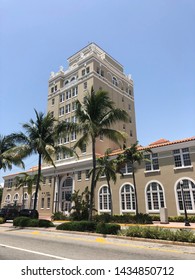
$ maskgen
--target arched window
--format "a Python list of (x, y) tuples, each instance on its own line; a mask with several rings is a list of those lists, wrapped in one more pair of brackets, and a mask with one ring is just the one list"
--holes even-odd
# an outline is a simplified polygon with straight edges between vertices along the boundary
[(161, 207), (165, 207), (164, 194), (163, 190), (160, 184), (156, 182), (153, 182), (149, 183), (146, 189), (147, 207), (149, 211), (159, 211)]
[(28, 194), (29, 193), (25, 192), (22, 197), (22, 202), (21, 200), (22, 204), (23, 209), (28, 209)]
[(177, 193), (177, 199), (179, 211), (182, 213), (184, 212), (183, 201), (182, 196), (182, 192), (181, 188), (183, 188), (183, 192), (186, 206), (186, 208), (189, 212), (194, 213), (195, 211), (195, 184), (190, 180), (186, 179), (182, 179), (182, 187), (180, 182), (177, 183), (176, 191)]
[(71, 200), (73, 184), (73, 180), (72, 177), (67, 177), (64, 181), (62, 185), (61, 192), (61, 207), (62, 211), (70, 211), (71, 207)]
[(72, 82), (76, 80), (75, 76), (73, 76), (70, 80), (70, 82)]
[(118, 86), (118, 82), (116, 78), (117, 77), (113, 77), (112, 79), (113, 85)]
[(8, 194), (5, 199), (5, 205), (9, 205), (11, 202), (11, 196), (12, 195)]
[(69, 82), (69, 80), (66, 80), (64, 83), (64, 85), (67, 85)]
[[(36, 192), (34, 192), (31, 197), (30, 208), (31, 209), (35, 208), (34, 207), (35, 193)], [(38, 195), (37, 197), (36, 210), (38, 206)]]
[(107, 186), (103, 186), (100, 190), (99, 193), (99, 207), (100, 211), (110, 211), (111, 209), (111, 198), (108, 187)]
[(121, 194), (121, 208), (123, 212), (132, 211), (136, 210), (135, 209), (135, 195), (134, 188), (133, 186), (129, 184), (126, 184), (122, 186), (120, 196)]
[(13, 198), (13, 202), (15, 206), (18, 204), (19, 199), (19, 195), (20, 194), (16, 193)]

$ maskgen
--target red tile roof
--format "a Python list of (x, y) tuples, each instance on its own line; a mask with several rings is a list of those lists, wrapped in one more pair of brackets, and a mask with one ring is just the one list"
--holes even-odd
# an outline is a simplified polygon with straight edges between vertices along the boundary
[[(166, 146), (176, 144), (192, 141), (194, 141), (195, 140), (195, 136), (188, 138), (186, 138), (179, 140), (170, 141), (162, 138), (156, 141), (151, 143), (147, 146), (144, 146), (138, 145), (138, 150), (142, 150), (154, 148)], [(119, 154), (123, 152), (123, 150), (119, 149), (115, 150), (114, 149), (110, 155), (113, 156)]]

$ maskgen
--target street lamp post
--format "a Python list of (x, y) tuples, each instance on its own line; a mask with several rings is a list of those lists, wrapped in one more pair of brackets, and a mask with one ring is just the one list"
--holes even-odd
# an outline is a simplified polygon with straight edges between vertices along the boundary
[(185, 226), (190, 226), (190, 224), (188, 220), (187, 212), (185, 200), (184, 195), (183, 186), (184, 184), (182, 180), (181, 179), (180, 183), (182, 198), (183, 206), (185, 217)]

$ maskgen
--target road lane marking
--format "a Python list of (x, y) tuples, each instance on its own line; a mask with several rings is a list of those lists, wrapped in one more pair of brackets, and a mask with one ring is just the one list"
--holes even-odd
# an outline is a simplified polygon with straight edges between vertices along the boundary
[(1, 247), (12, 249), (18, 250), (26, 252), (35, 254), (40, 255), (47, 257), (51, 257), (56, 259), (65, 260), (72, 260), (70, 259), (54, 255), (43, 253), (35, 251), (25, 249), (17, 247), (11, 246), (4, 244), (0, 244), (0, 248)]

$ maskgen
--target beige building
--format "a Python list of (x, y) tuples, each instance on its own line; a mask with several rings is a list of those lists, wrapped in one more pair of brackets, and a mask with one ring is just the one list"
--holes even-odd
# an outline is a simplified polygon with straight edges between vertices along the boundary
[[(127, 147), (136, 142), (136, 131), (133, 82), (130, 76), (126, 76), (123, 71), (123, 67), (117, 61), (95, 44), (91, 43), (80, 51), (68, 58), (68, 69), (64, 70), (62, 66), (56, 74), (52, 72), (49, 79), (48, 100), (48, 111), (52, 112), (56, 119), (76, 122), (75, 113), (75, 102), (77, 99), (82, 101), (86, 91), (90, 91), (93, 85), (95, 91), (102, 89), (108, 91), (111, 98), (118, 107), (126, 110), (129, 115), (129, 123), (119, 123), (114, 128), (125, 132), (129, 136), (123, 145)], [(145, 157), (150, 157), (150, 161), (137, 167), (136, 177), (139, 211), (145, 213), (158, 214), (161, 207), (167, 207), (169, 215), (180, 215), (184, 213), (181, 192), (181, 184), (183, 187), (187, 208), (189, 214), (195, 214), (195, 175), (194, 171), (195, 157), (195, 137), (173, 142), (162, 139), (148, 146), (153, 152)], [(71, 195), (74, 190), (79, 190), (83, 191), (86, 186), (90, 186), (90, 180), (88, 173), (92, 166), (92, 162), (91, 145), (89, 143), (82, 151), (78, 151), (79, 158), (71, 157), (65, 154), (57, 154), (55, 162), (56, 166), (55, 170), (52, 166), (43, 165), (42, 172), (44, 179), (38, 197), (38, 209), (41, 215), (51, 216), (53, 212), (61, 211), (68, 214), (71, 207)], [(111, 192), (113, 204), (113, 214), (135, 213), (135, 197), (131, 171), (128, 165), (124, 170), (124, 176), (117, 175), (117, 180), (116, 184), (111, 183)], [(17, 174), (12, 174), (4, 177), (5, 183), (2, 202), (2, 206), (9, 205), (17, 205), (20, 207), (31, 208), (33, 204), (34, 194), (29, 194), (26, 187), (19, 189), (15, 189), (15, 184), (14, 179)], [(97, 185), (95, 195), (95, 207), (99, 213), (110, 213), (110, 197), (105, 178), (101, 178)], [(118, 147), (106, 139), (101, 137), (97, 142), (97, 154), (103, 154), (108, 147), (114, 150), (113, 157), (119, 153)], [(65, 138), (59, 137), (59, 144), (71, 146), (79, 139), (79, 135), (73, 133)], [(36, 171), (36, 167), (27, 171), (33, 175)]]
[[(153, 143), (146, 147), (140, 147), (140, 149), (150, 148), (152, 152), (151, 154), (146, 153), (145, 157), (150, 157), (150, 161), (142, 162), (141, 166), (137, 166), (136, 178), (139, 212), (153, 214), (159, 214), (161, 207), (167, 207), (169, 216), (184, 215), (181, 187), (183, 190), (188, 214), (195, 214), (195, 174), (194, 170), (195, 162), (195, 136), (181, 140), (173, 141), (162, 139)], [(41, 215), (50, 215), (58, 210), (68, 214), (71, 205), (70, 200), (71, 193), (75, 190), (84, 190), (85, 186), (90, 186), (90, 181), (87, 174), (92, 165), (90, 157), (82, 160), (69, 160), (67, 164), (58, 165), (56, 170), (52, 167), (47, 167), (43, 168), (44, 181), (39, 192), (38, 203), (38, 209)], [(131, 169), (128, 165), (123, 169), (124, 177), (118, 174), (116, 185), (111, 181), (111, 190), (113, 205), (113, 214), (135, 213), (135, 197)], [(34, 195), (29, 195), (26, 187), (16, 190), (14, 186), (14, 179), (16, 174), (5, 176), (5, 184), (2, 202), (2, 206), (15, 204), (25, 208), (32, 207)], [(99, 213), (110, 213), (110, 197), (106, 181), (103, 176), (97, 184), (95, 195), (95, 207)], [(122, 151), (117, 150), (111, 154), (113, 158)], [(37, 171), (35, 167), (28, 171), (32, 174)]]

